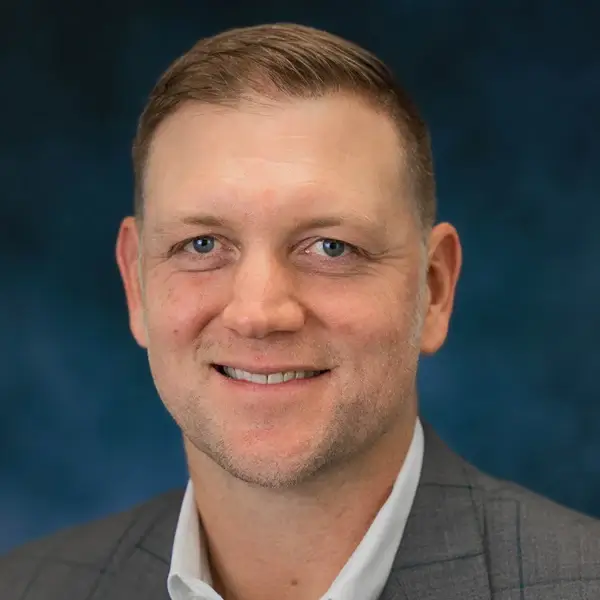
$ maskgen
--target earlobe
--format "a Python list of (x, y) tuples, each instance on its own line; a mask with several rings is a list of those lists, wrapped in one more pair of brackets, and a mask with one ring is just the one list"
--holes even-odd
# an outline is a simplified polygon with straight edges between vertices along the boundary
[(428, 300), (421, 339), (421, 353), (426, 354), (434, 354), (443, 344), (447, 336), (455, 295), (456, 287), (462, 263), (462, 251), (458, 234), (454, 227), (447, 223), (443, 223), (436, 226), (431, 232), (429, 247), (429, 261), (427, 277), (427, 294)]
[(130, 328), (137, 343), (143, 347), (147, 347), (146, 330), (144, 323), (144, 312), (142, 286), (140, 279), (139, 260), (140, 240), (138, 227), (133, 217), (127, 217), (122, 221), (119, 231), (116, 244), (116, 259), (123, 283), (128, 307)]

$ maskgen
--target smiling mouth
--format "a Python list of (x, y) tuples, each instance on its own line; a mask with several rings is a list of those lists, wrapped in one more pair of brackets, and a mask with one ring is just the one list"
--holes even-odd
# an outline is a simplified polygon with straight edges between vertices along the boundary
[(265, 385), (280, 384), (302, 379), (313, 379), (328, 372), (328, 370), (283, 371), (265, 374), (266, 373), (254, 373), (223, 365), (214, 364), (213, 367), (222, 375), (233, 380)]

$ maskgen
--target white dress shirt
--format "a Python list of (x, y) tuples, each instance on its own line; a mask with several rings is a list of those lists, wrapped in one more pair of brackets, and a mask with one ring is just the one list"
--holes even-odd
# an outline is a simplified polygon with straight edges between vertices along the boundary
[[(420, 477), (424, 450), (424, 438), (421, 423), (417, 420), (412, 441), (403, 465), (394, 484), (391, 494), (379, 511), (364, 537), (330, 587), (320, 600), (377, 600), (389, 576), (414, 499)], [(223, 600), (213, 588), (207, 554), (199, 523), (192, 483), (188, 481), (175, 534), (168, 582), (168, 589), (171, 600)]]

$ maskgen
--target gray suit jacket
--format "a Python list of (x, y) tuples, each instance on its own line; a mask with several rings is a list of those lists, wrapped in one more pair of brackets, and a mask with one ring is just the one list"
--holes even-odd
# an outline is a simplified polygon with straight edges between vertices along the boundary
[[(425, 425), (425, 454), (422, 476), (400, 548), (380, 600), (588, 600), (600, 598), (600, 522), (564, 508), (514, 485), (488, 477), (475, 469), (447, 448), (429, 427)], [(61, 532), (18, 548), (0, 560), (0, 600), (168, 600), (166, 586), (172, 543), (183, 494), (183, 489), (162, 495), (126, 512)]]

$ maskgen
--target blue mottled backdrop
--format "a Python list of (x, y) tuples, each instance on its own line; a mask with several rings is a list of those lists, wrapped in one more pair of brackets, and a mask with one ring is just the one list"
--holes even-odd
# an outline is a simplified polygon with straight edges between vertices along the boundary
[(71, 0), (6, 0), (0, 14), (0, 551), (63, 526), (120, 509), (185, 481), (185, 470), (179, 435), (155, 394), (144, 355), (129, 336), (124, 299), (112, 252), (119, 219), (130, 211), (132, 195), (129, 146), (144, 98), (162, 70), (199, 37), (233, 26), (280, 20), (296, 21), (326, 28), (366, 45), (389, 62), (415, 97), (432, 127), (442, 217), (456, 223), (464, 241), (465, 263), (451, 335), (445, 350), (423, 364), (420, 378), (423, 412), (447, 440), (482, 469), (520, 482), (563, 503), (600, 516), (600, 353), (600, 231), (600, 3), (596, 0), (563, 1), (457, 0), (354, 0), (263, 2), (154, 1), (82, 2)]

